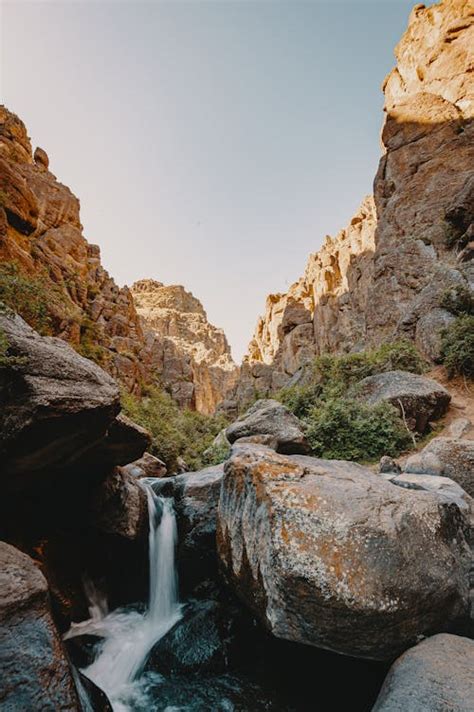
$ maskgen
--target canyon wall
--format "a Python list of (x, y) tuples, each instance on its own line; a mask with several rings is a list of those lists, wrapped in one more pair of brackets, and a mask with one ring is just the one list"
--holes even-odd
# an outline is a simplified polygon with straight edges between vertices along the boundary
[(160, 381), (178, 403), (185, 405), (191, 405), (200, 412), (212, 413), (220, 402), (224, 394), (236, 384), (238, 370), (232, 359), (227, 339), (222, 329), (217, 328), (208, 322), (206, 313), (200, 301), (180, 285), (166, 286), (154, 280), (146, 279), (139, 281), (132, 285), (131, 290), (137, 310), (148, 333), (152, 335), (156, 360), (155, 369), (160, 375)]
[[(140, 393), (143, 385), (158, 382), (168, 390), (180, 405), (209, 413), (213, 411), (235, 379), (235, 367), (223, 332), (209, 325), (202, 305), (195, 309), (195, 330), (191, 323), (184, 338), (174, 338), (173, 329), (187, 321), (190, 312), (188, 302), (193, 299), (182, 287), (163, 288), (167, 295), (167, 304), (158, 322), (155, 314), (152, 324), (143, 323), (135, 306), (133, 295), (127, 287), (119, 287), (101, 264), (100, 249), (86, 240), (80, 220), (80, 203), (68, 188), (59, 182), (49, 169), (49, 160), (45, 151), (39, 147), (33, 152), (25, 125), (17, 116), (2, 106), (0, 110), (0, 299), (17, 311), (35, 328), (42, 333), (57, 336), (67, 341), (81, 354), (97, 362), (131, 392)], [(144, 293), (138, 287), (135, 294), (144, 300)]]
[(456, 284), (472, 290), (474, 283), (473, 246), (474, 234), (474, 6), (470, 0), (449, 0), (432, 6), (416, 5), (410, 16), (408, 28), (395, 50), (397, 65), (383, 82), (385, 119), (382, 134), (383, 153), (374, 182), (374, 196), (366, 198), (348, 226), (335, 237), (327, 237), (321, 249), (310, 256), (303, 276), (284, 294), (270, 295), (245, 357), (238, 387), (230, 397), (241, 402), (252, 398), (255, 393), (268, 393), (283, 387), (314, 354), (353, 351), (398, 337), (411, 338), (425, 356), (435, 362), (439, 356), (439, 333), (453, 317), (440, 305), (445, 292)]

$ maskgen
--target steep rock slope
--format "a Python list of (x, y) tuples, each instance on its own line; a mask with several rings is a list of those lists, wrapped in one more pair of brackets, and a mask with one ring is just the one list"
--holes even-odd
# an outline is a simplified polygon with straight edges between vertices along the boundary
[(222, 395), (236, 384), (237, 368), (232, 359), (229, 345), (222, 329), (217, 328), (208, 322), (206, 313), (200, 301), (179, 285), (166, 286), (154, 280), (144, 279), (133, 284), (131, 289), (135, 304), (145, 329), (155, 335), (155, 365), (162, 383), (171, 393), (177, 402), (184, 406), (190, 406), (201, 412), (212, 413), (222, 399)]
[(243, 366), (237, 397), (243, 401), (255, 391), (266, 392), (281, 388), (311, 355), (329, 351), (350, 351), (389, 339), (396, 335), (413, 339), (427, 357), (436, 360), (436, 335), (451, 317), (439, 304), (446, 289), (459, 284), (472, 289), (474, 278), (472, 241), (474, 237), (474, 9), (471, 0), (446, 0), (428, 8), (418, 3), (411, 12), (407, 31), (396, 48), (397, 65), (384, 82), (386, 116), (382, 133), (383, 154), (374, 183), (374, 197), (366, 198), (349, 225), (334, 238), (328, 236), (321, 250), (310, 256), (303, 277), (285, 294), (270, 295), (267, 299), (265, 314), (259, 320)]
[[(80, 219), (80, 201), (50, 172), (47, 153), (38, 147), (33, 153), (25, 125), (15, 114), (0, 105), (0, 301), (5, 300), (43, 333), (58, 336), (67, 341), (83, 355), (94, 360), (132, 392), (139, 393), (143, 384), (160, 380), (180, 405), (211, 413), (235, 379), (235, 370), (224, 333), (208, 324), (202, 305), (181, 287), (161, 287), (160, 295), (152, 298), (155, 309), (148, 331), (148, 319), (144, 325), (137, 311), (131, 291), (126, 287), (120, 288), (102, 266), (99, 247), (86, 241)], [(135, 291), (142, 307), (148, 297), (139, 286)]]

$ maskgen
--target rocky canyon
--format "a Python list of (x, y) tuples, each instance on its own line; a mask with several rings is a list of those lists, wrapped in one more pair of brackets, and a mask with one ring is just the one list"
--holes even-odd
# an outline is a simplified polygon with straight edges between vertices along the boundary
[(309, 257), (303, 275), (285, 293), (269, 295), (241, 367), (234, 363), (225, 332), (209, 322), (203, 303), (184, 286), (160, 282), (160, 254), (149, 275), (121, 288), (102, 266), (100, 249), (84, 237), (78, 198), (51, 173), (47, 152), (32, 146), (22, 119), (0, 106), (0, 710), (7, 712), (308, 712), (473, 712), (474, 686), (474, 8), (472, 0), (444, 0), (431, 6), (416, 4), (396, 50), (396, 66), (383, 83), (385, 102), (381, 157), (372, 195), (366, 196), (349, 224)]
[(327, 236), (321, 249), (309, 257), (303, 276), (285, 293), (269, 295), (244, 359), (237, 399), (246, 401), (256, 392), (263, 394), (279, 391), (308, 360), (320, 353), (358, 351), (367, 346), (402, 336), (414, 341), (421, 353), (434, 363), (439, 359), (439, 333), (454, 317), (441, 305), (443, 293), (454, 287), (472, 290), (474, 282), (473, 262), (474, 212), (474, 87), (473, 83), (474, 49), (473, 7), (469, 0), (453, 0), (426, 7), (420, 3), (412, 9), (407, 31), (395, 49), (397, 64), (383, 82), (385, 118), (381, 136), (383, 153), (374, 182), (374, 195), (366, 197), (347, 227), (334, 237)]

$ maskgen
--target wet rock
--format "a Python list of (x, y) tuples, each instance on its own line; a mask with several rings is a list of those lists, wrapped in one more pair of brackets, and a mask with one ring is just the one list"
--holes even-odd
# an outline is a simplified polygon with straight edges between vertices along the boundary
[(474, 498), (474, 441), (439, 437), (434, 439), (420, 452), (410, 457), (407, 461), (404, 468), (407, 473), (415, 474), (436, 475), (448, 477), (458, 483), (470, 496)]
[(471, 712), (473, 707), (474, 693), (474, 641), (467, 638), (445, 634), (439, 634), (425, 640), (403, 654), (393, 665), (389, 672), (372, 712), (418, 712), (425, 710), (432, 712)]
[(94, 661), (97, 655), (97, 651), (103, 640), (103, 638), (97, 635), (87, 634), (71, 636), (64, 639), (64, 644), (72, 662), (77, 668), (86, 668)]
[(180, 586), (183, 592), (191, 592), (197, 584), (207, 579), (215, 580), (217, 575), (216, 528), (217, 509), (223, 473), (223, 464), (207, 468), (201, 471), (182, 474), (169, 479), (158, 489), (163, 495), (174, 497), (178, 528), (178, 539), (177, 558)]
[(401, 416), (405, 418), (408, 426), (413, 430), (423, 433), (427, 431), (430, 422), (438, 419), (447, 411), (451, 398), (449, 392), (442, 386), (431, 379), (418, 375), (402, 371), (390, 371), (365, 378), (357, 386), (357, 393), (364, 400), (370, 404), (385, 402), (390, 403), (399, 410)]
[(47, 584), (44, 576), (29, 557), (6, 543), (0, 543), (0, 670), (0, 698), (2, 710), (9, 712), (20, 710), (38, 710), (78, 712), (80, 708), (71, 672), (58, 635), (54, 627), (49, 607)]
[(302, 422), (283, 405), (277, 401), (269, 399), (267, 400), (259, 400), (250, 407), (245, 414), (226, 429), (226, 435), (230, 443), (234, 443), (237, 439), (258, 436), (270, 436), (276, 440), (278, 453), (309, 453), (309, 446), (307, 442)]
[(92, 712), (113, 712), (113, 709), (106, 695), (96, 684), (80, 671), (76, 671), (75, 676), (76, 688), (80, 698), (82, 706), (82, 712), (89, 712), (92, 707)]
[(303, 457), (284, 457), (264, 448), (245, 445), (226, 463), (219, 504), (217, 536), (219, 557), (224, 575), (235, 591), (275, 636), (324, 648), (352, 656), (383, 660), (398, 654), (424, 634), (443, 630), (466, 616), (468, 607), (468, 575), (471, 555), (465, 536), (465, 521), (457, 506), (427, 492), (414, 492), (392, 485), (382, 477), (355, 463)]
[(117, 467), (99, 487), (92, 501), (93, 522), (95, 527), (103, 531), (129, 540), (146, 542), (148, 535), (148, 510), (146, 494), (143, 488), (132, 475), (126, 472), (123, 468)]
[(229, 668), (238, 646), (238, 638), (243, 639), (243, 630), (249, 626), (241, 612), (237, 608), (212, 600), (202, 600), (187, 604), (183, 617), (153, 648), (146, 668), (166, 675), (173, 674), (222, 672)]

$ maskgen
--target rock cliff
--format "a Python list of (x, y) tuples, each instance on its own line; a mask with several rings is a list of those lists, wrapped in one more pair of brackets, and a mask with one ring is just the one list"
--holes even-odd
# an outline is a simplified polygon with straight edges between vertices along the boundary
[(327, 237), (321, 249), (310, 256), (303, 276), (284, 294), (269, 295), (264, 316), (260, 318), (245, 358), (236, 399), (247, 400), (254, 392), (267, 393), (282, 387), (311, 356), (324, 352), (352, 351), (399, 336), (414, 340), (423, 354), (435, 362), (439, 354), (438, 333), (453, 318), (440, 304), (445, 291), (456, 284), (473, 289), (474, 189), (474, 8), (469, 0), (447, 0), (432, 6), (416, 5), (410, 16), (408, 28), (395, 51), (397, 65), (383, 82), (385, 119), (382, 134), (383, 153), (374, 182), (374, 196), (366, 198), (348, 226), (335, 237)]
[(67, 341), (83, 355), (97, 362), (131, 392), (139, 393), (143, 384), (160, 380), (180, 404), (211, 413), (234, 381), (235, 370), (224, 333), (208, 324), (202, 305), (181, 287), (163, 287), (150, 299), (142, 284), (134, 290), (144, 314), (152, 307), (152, 319), (143, 324), (135, 306), (131, 290), (118, 286), (101, 264), (100, 248), (86, 241), (80, 219), (80, 203), (68, 188), (59, 182), (49, 169), (49, 160), (45, 151), (39, 147), (33, 152), (25, 125), (17, 116), (1, 105), (0, 110), (0, 299), (21, 313), (28, 322), (42, 333), (57, 336)]
[(201, 412), (212, 413), (220, 402), (224, 393), (234, 386), (237, 378), (237, 368), (231, 357), (230, 348), (223, 330), (210, 324), (201, 302), (179, 285), (166, 286), (154, 280), (146, 279), (133, 284), (131, 290), (137, 310), (144, 327), (154, 338), (153, 348), (155, 361), (154, 366), (160, 377), (162, 384), (179, 404), (192, 407)]

